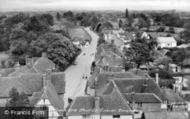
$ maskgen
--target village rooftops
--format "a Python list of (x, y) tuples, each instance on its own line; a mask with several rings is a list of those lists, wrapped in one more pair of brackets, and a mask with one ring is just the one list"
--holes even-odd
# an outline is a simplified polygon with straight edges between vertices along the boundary
[(162, 89), (164, 95), (168, 101), (168, 103), (173, 104), (180, 104), (181, 102), (181, 104), (186, 102), (176, 93), (172, 91), (174, 90), (168, 89)]
[(125, 94), (126, 93), (133, 93), (131, 92), (138, 93), (149, 93), (153, 94), (152, 93), (156, 95), (159, 99), (160, 97), (160, 100), (165, 101), (166, 99), (163, 94), (161, 90), (154, 80), (152, 79), (126, 79), (128, 80), (124, 79), (119, 79), (114, 80), (114, 81), (121, 93)]
[(90, 78), (89, 85), (92, 89), (94, 86), (96, 76), (97, 76), (97, 87), (102, 87), (106, 85), (108, 83), (109, 83), (110, 80), (116, 78), (139, 78), (139, 77), (134, 75), (133, 73), (127, 72), (103, 72), (105, 73), (101, 73), (93, 77)]
[(107, 43), (105, 44), (101, 44), (98, 48), (98, 49), (97, 53), (101, 53), (103, 51), (101, 50), (107, 51), (111, 51), (117, 55), (119, 56), (123, 56), (123, 54), (121, 50), (117, 47), (116, 48), (115, 44)]
[(42, 99), (46, 99), (49, 100), (49, 101), (57, 111), (59, 114), (59, 115), (63, 116), (64, 102), (59, 95), (58, 95), (54, 86), (51, 82), (52, 81), (47, 81), (47, 84), (42, 91), (36, 92), (35, 91), (30, 99), (30, 103), (33, 107), (34, 106)]
[[(23, 74), (19, 75), (21, 76), (9, 77), (0, 77), (0, 96), (1, 98), (5, 98), (9, 97), (9, 92), (13, 87), (17, 89), (20, 92), (24, 92), (29, 96), (33, 94), (33, 92), (38, 92), (42, 90), (43, 88), (43, 74), (35, 73), (27, 73)], [(65, 74), (61, 72), (57, 72), (55, 73), (51, 73), (51, 82), (55, 87), (56, 90), (58, 94), (64, 94), (65, 80)]]
[(188, 114), (185, 112), (174, 112), (170, 111), (172, 112), (168, 111), (158, 111), (154, 112), (145, 112), (142, 117), (144, 117), (141, 119), (189, 119)]
[[(69, 116), (86, 115), (90, 115), (95, 113), (94, 111), (97, 109), (100, 115), (130, 115), (134, 114), (132, 113), (130, 108), (127, 102), (123, 97), (121, 93), (119, 91), (115, 85), (114, 88), (110, 94), (109, 95), (95, 96), (87, 96), (77, 97), (72, 103), (69, 110), (68, 109), (67, 115)], [(99, 103), (97, 103), (95, 102), (98, 96), (99, 100)], [(95, 105), (98, 104), (100, 105)], [(98, 107), (99, 109), (96, 108)], [(77, 111), (74, 111), (75, 110)]]

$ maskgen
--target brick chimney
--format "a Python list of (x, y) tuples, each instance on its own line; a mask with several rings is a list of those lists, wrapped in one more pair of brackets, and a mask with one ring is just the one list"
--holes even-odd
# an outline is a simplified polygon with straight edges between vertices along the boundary
[(33, 62), (32, 58), (30, 58), (27, 56), (25, 56), (25, 63), (27, 67), (32, 67), (33, 63)]
[(47, 57), (47, 56), (46, 52), (42, 52), (42, 57)]
[(47, 70), (46, 71), (43, 75), (42, 77), (43, 87), (44, 89), (47, 85), (47, 81), (51, 81), (51, 75), (52, 71), (49, 69)]
[(100, 113), (100, 97), (96, 96), (94, 98), (94, 104), (95, 108), (94, 106), (95, 111), (95, 115), (99, 115)]

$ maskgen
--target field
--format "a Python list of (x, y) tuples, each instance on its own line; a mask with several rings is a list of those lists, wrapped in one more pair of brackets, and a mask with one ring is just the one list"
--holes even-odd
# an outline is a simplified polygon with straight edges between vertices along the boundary
[[(173, 27), (176, 33), (179, 33), (185, 29), (183, 28)], [(169, 26), (151, 26), (150, 29), (158, 29), (160, 27), (166, 27), (164, 28), (169, 29)]]
[(68, 28), (68, 31), (70, 35), (72, 40), (75, 38), (77, 38), (84, 41), (87, 40), (89, 40), (91, 43), (91, 38), (89, 34), (83, 29), (85, 28), (78, 27), (74, 27), (72, 28)]

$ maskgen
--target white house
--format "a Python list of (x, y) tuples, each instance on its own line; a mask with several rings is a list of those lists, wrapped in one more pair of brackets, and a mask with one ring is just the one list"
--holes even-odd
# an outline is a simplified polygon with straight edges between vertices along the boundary
[(181, 72), (181, 67), (175, 64), (169, 64), (169, 68), (175, 73)]
[(177, 46), (177, 42), (176, 41), (173, 37), (159, 37), (157, 38), (158, 46), (162, 48), (167, 47), (167, 48), (176, 47)]

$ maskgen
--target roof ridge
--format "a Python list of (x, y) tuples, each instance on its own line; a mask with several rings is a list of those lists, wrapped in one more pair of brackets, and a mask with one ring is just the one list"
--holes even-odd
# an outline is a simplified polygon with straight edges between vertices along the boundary
[(128, 105), (129, 103), (130, 102), (126, 101), (121, 93), (113, 80), (110, 81), (113, 83), (114, 87), (112, 88), (115, 88), (118, 93), (121, 97), (124, 102), (125, 105), (126, 103), (126, 105), (131, 112), (132, 112), (132, 111), (129, 105)]

